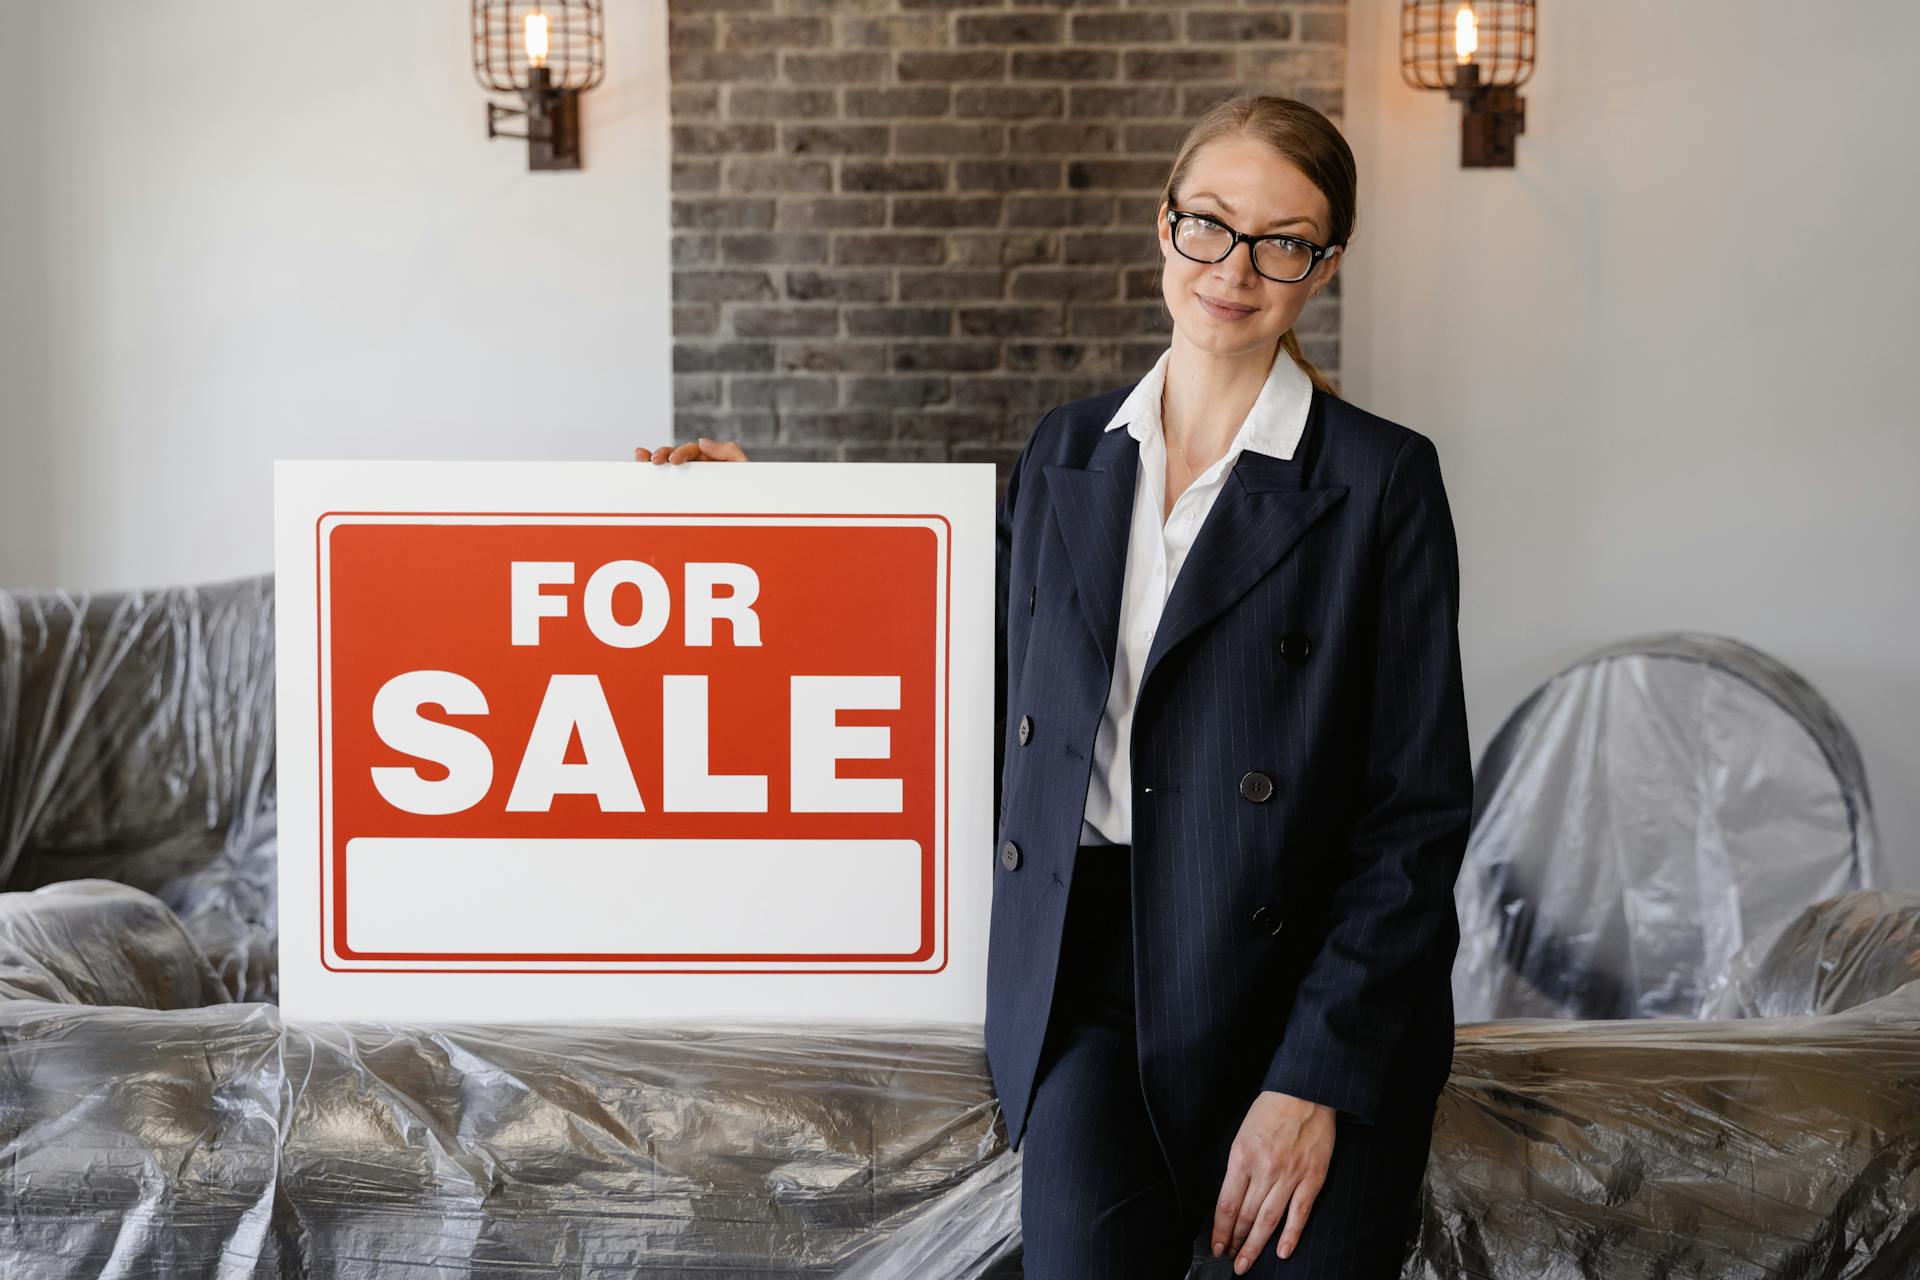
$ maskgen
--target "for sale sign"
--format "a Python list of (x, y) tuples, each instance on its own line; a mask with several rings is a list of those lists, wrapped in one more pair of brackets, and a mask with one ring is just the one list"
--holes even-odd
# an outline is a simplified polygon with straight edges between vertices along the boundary
[(993, 467), (983, 464), (281, 462), (276, 464), (281, 1000), (289, 1016), (346, 1018), (815, 1017), (980, 1019), (991, 867)]

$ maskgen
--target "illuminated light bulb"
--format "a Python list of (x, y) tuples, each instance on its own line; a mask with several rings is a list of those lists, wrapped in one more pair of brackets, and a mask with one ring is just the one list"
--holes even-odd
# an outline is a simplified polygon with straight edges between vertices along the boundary
[(548, 18), (543, 12), (536, 11), (527, 15), (525, 19), (525, 44), (530, 65), (537, 68), (546, 66), (549, 51)]
[(1461, 64), (1470, 63), (1477, 48), (1477, 21), (1469, 4), (1463, 2), (1456, 14), (1455, 22), (1456, 32), (1456, 51), (1457, 61)]

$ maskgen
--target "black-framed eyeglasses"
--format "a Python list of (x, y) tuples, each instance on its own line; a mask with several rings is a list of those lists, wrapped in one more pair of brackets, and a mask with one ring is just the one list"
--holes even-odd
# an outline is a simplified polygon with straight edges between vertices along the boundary
[(1242, 241), (1248, 244), (1253, 266), (1259, 275), (1279, 283), (1295, 283), (1306, 278), (1317, 264), (1340, 245), (1321, 246), (1296, 236), (1280, 234), (1254, 236), (1237, 231), (1211, 215), (1168, 208), (1167, 216), (1175, 249), (1190, 260), (1212, 264), (1226, 259)]

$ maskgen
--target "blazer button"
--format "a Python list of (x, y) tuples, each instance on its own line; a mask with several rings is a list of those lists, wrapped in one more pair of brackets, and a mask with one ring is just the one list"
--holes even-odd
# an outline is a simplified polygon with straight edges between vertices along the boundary
[(1270, 936), (1279, 933), (1283, 923), (1281, 915), (1269, 905), (1261, 905), (1252, 913), (1251, 921), (1255, 928)]
[(1265, 802), (1273, 793), (1274, 789), (1272, 781), (1268, 775), (1257, 771), (1252, 771), (1243, 775), (1239, 785), (1240, 794), (1246, 799), (1256, 802)]
[(1018, 737), (1021, 744), (1025, 745), (1029, 740), (1032, 732), (1031, 717), (1024, 714), (1019, 721), (1018, 730)]
[(1307, 636), (1297, 630), (1288, 630), (1280, 638), (1279, 653), (1285, 661), (1292, 665), (1299, 665), (1305, 661), (1310, 648)]
[(1000, 853), (1000, 859), (1003, 866), (1010, 871), (1016, 870), (1020, 862), (1020, 852), (1016, 844), (1010, 840), (1003, 843)]

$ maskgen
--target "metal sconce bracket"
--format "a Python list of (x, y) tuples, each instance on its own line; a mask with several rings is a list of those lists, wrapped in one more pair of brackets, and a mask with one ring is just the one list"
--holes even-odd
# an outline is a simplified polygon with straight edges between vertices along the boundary
[[(538, 66), (529, 71), (531, 83), (521, 93), (527, 104), (525, 108), (507, 107), (491, 101), (487, 102), (487, 137), (522, 139), (529, 141), (529, 170), (577, 170), (581, 168), (578, 90), (552, 88), (550, 69)], [(498, 129), (497, 121), (522, 116), (526, 122), (526, 133), (511, 133)]]
[(1515, 166), (1516, 136), (1524, 130), (1524, 100), (1513, 85), (1482, 85), (1479, 80), (1479, 66), (1469, 63), (1458, 67), (1459, 79), (1447, 88), (1448, 96), (1463, 103), (1462, 167), (1511, 167)]

